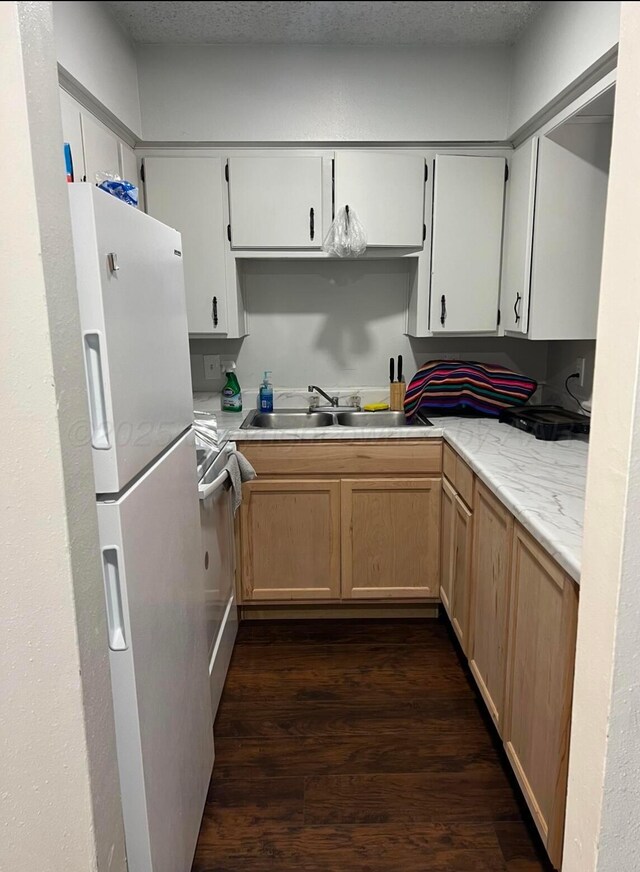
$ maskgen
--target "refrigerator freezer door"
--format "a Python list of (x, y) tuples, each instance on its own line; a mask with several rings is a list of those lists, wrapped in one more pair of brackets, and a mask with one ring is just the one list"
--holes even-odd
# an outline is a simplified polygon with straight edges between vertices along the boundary
[(180, 234), (90, 184), (69, 184), (77, 280), (91, 420), (91, 434), (75, 434), (77, 438), (91, 439), (96, 493), (118, 493), (193, 422), (187, 323)]
[(109, 625), (104, 644), (109, 644), (117, 744), (129, 872), (190, 872), (213, 763), (213, 737), (210, 698), (194, 438), (191, 430), (115, 502), (98, 502), (98, 516), (107, 595)]

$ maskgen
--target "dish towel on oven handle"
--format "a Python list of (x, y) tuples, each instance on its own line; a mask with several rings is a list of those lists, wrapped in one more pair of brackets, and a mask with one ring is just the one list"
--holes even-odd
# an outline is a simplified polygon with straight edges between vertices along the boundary
[(256, 478), (256, 474), (255, 470), (249, 461), (240, 453), (232, 450), (229, 454), (225, 468), (229, 475), (232, 493), (233, 511), (235, 516), (242, 501), (242, 483), (252, 480)]

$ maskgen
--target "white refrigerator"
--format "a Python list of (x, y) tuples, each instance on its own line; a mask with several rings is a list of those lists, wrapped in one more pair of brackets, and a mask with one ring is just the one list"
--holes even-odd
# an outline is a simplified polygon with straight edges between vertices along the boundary
[(92, 448), (107, 615), (105, 645), (109, 645), (119, 770), (129, 872), (190, 872), (213, 763), (213, 735), (210, 700), (198, 496), (187, 327), (180, 234), (92, 185), (77, 182), (69, 187), (82, 333), (90, 411), (90, 439)]

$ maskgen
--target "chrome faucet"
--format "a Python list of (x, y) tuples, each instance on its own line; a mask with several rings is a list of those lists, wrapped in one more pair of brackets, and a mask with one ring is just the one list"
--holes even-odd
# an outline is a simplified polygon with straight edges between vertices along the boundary
[[(311, 384), (308, 388), (309, 393), (315, 393), (319, 394), (325, 398), (332, 407), (338, 407), (339, 403), (339, 397), (335, 396), (332, 397), (319, 387)], [(313, 408), (313, 401), (312, 406)]]

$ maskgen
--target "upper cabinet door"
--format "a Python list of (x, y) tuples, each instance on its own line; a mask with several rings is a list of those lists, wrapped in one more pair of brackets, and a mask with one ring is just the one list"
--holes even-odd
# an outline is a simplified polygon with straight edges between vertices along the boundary
[(510, 162), (509, 181), (507, 188), (507, 206), (505, 226), (505, 241), (504, 264), (501, 298), (502, 323), (506, 331), (526, 334), (528, 330), (535, 196), (538, 150), (538, 138), (534, 137), (514, 151)]
[(140, 183), (137, 159), (135, 152), (131, 147), (121, 141), (119, 144), (120, 172), (121, 178), (134, 184), (139, 188), (139, 207), (141, 204), (141, 196)]
[(335, 160), (335, 209), (348, 205), (353, 208), (366, 233), (368, 247), (402, 247), (423, 248), (424, 239), (425, 160), (421, 156), (378, 152), (338, 151)]
[(231, 247), (237, 249), (320, 249), (322, 245), (322, 192), (323, 185), (322, 158), (310, 156), (258, 157), (231, 157), (228, 161)]
[(119, 141), (115, 134), (86, 112), (81, 112), (82, 135), (84, 149), (85, 169), (86, 181), (92, 184), (96, 183), (96, 173), (107, 173), (115, 175), (120, 175)]
[(504, 158), (449, 155), (436, 155), (435, 163), (432, 245), (431, 310), (431, 330), (435, 333), (496, 332), (500, 287), (501, 251), (506, 162)]
[(215, 334), (227, 332), (226, 286), (223, 209), (223, 161), (217, 157), (146, 157), (144, 161), (146, 204), (149, 214), (181, 232), (189, 334)]
[(597, 322), (608, 183), (608, 170), (611, 142), (611, 123), (566, 123), (553, 132), (554, 139), (546, 136), (540, 138), (536, 186), (535, 219), (531, 272), (531, 295), (528, 330), (528, 338), (540, 340), (575, 339), (595, 339)]

